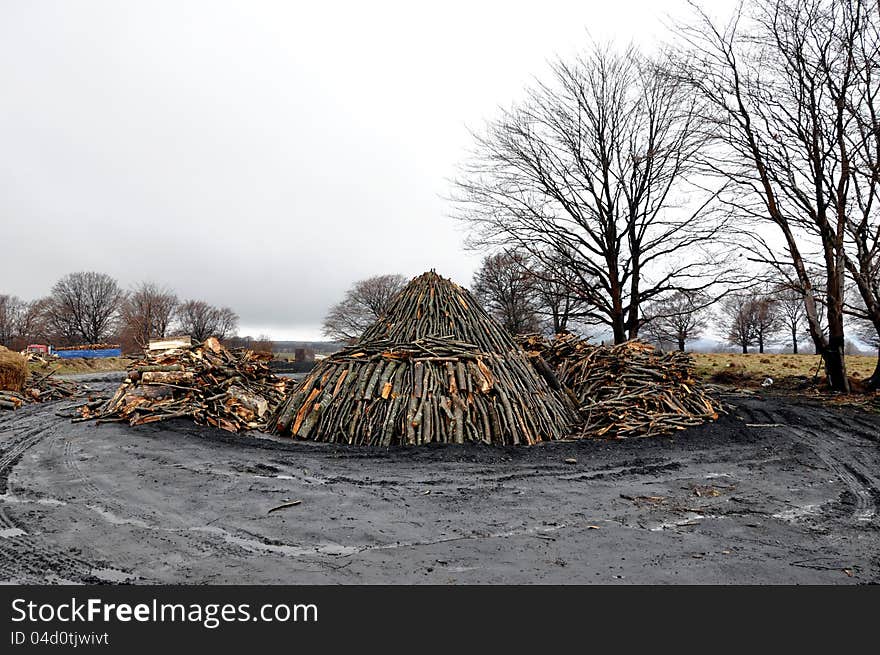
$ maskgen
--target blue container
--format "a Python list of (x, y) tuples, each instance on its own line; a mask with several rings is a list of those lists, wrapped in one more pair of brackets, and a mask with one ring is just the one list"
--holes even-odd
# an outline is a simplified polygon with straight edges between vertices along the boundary
[(54, 354), (61, 358), (98, 358), (119, 357), (123, 354), (120, 348), (113, 349), (87, 350), (67, 350), (55, 351)]

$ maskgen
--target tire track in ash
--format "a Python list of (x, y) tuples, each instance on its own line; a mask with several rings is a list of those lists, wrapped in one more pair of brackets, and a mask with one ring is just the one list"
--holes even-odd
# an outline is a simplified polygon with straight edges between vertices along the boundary
[(880, 468), (880, 460), (877, 456), (877, 448), (870, 442), (866, 443), (867, 436), (854, 436), (851, 432), (858, 431), (854, 422), (843, 417), (834, 424), (827, 423), (823, 429), (838, 438), (840, 442), (849, 445), (849, 457), (843, 464), (846, 468), (861, 484), (870, 495), (870, 513), (859, 519), (865, 521), (871, 520), (878, 515), (878, 501), (880, 501), (880, 477), (877, 473)]
[[(782, 423), (816, 454), (822, 461), (848, 488), (855, 498), (854, 519), (861, 523), (873, 522), (877, 518), (878, 508), (877, 502), (880, 497), (880, 479), (874, 473), (870, 465), (859, 459), (866, 447), (874, 449), (874, 445), (864, 433), (866, 428), (842, 415), (829, 415), (828, 410), (816, 408), (821, 413), (815, 422), (819, 425), (803, 425), (803, 417), (792, 411), (783, 410), (775, 414), (777, 422)], [(795, 421), (801, 425), (794, 425)]]
[[(201, 534), (190, 526), (172, 527), (156, 524), (155, 511), (152, 516), (140, 503), (120, 501), (116, 491), (102, 484), (100, 477), (96, 479), (82, 466), (74, 440), (64, 438), (62, 452), (52, 454), (58, 462), (71, 476), (71, 483), (78, 486), (79, 494), (73, 510), (78, 512), (88, 520), (94, 520), (96, 516), (107, 523), (109, 529), (126, 526), (149, 531), (150, 539), (172, 544), (166, 533), (183, 535), (200, 550), (204, 549), (201, 544), (206, 544), (212, 548), (218, 543), (217, 536)], [(106, 566), (130, 579), (136, 579), (140, 582), (149, 582), (154, 579), (150, 567), (145, 567), (143, 561), (133, 558), (123, 550), (113, 552), (112, 559), (114, 566)]]
[[(69, 554), (65, 551), (44, 543), (27, 532), (27, 525), (20, 526), (7, 514), (4, 502), (0, 501), (0, 579), (24, 583), (44, 583), (48, 581), (79, 582), (100, 582), (103, 578), (97, 574), (107, 568)], [(45, 418), (38, 415), (25, 416), (21, 430), (14, 432), (11, 441), (0, 456), (0, 492), (8, 493), (8, 476), (27, 450), (45, 439), (54, 439), (59, 426), (47, 425)]]

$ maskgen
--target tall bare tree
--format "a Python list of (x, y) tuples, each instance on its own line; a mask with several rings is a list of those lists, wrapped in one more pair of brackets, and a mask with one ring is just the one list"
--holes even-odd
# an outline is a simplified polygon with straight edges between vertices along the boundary
[(143, 282), (130, 292), (122, 306), (121, 315), (123, 329), (130, 333), (135, 342), (141, 347), (146, 347), (150, 339), (166, 337), (178, 303), (177, 297), (173, 292), (154, 283)]
[(537, 306), (538, 298), (537, 280), (529, 268), (529, 260), (522, 255), (511, 251), (499, 253), (485, 257), (480, 268), (475, 275), (473, 285), (474, 294), (489, 312), (512, 334), (525, 334), (540, 331)]
[[(870, 343), (880, 339), (880, 206), (880, 79), (880, 2), (852, 0), (834, 7), (839, 26), (834, 32), (836, 36), (835, 45), (840, 54), (835, 58), (825, 58), (832, 63), (845, 57), (852, 70), (851, 84), (832, 84), (828, 91), (837, 103), (845, 108), (846, 118), (841, 128), (841, 137), (835, 145), (841, 167), (849, 172), (848, 184), (852, 191), (846, 196), (850, 201), (846, 217), (845, 265), (858, 292), (864, 312), (860, 327), (860, 337)], [(868, 390), (880, 389), (880, 350), (874, 373), (864, 383)], [(868, 325), (873, 326), (875, 335), (872, 339), (864, 333)]]
[(227, 307), (215, 307), (204, 301), (198, 300), (188, 300), (178, 305), (176, 312), (176, 318), (182, 331), (198, 341), (203, 341), (209, 337), (213, 336), (221, 340), (227, 339), (235, 335), (238, 325), (238, 315), (231, 309)]
[(457, 217), (469, 227), (471, 248), (524, 250), (543, 268), (564, 267), (571, 273), (572, 292), (585, 303), (581, 321), (610, 328), (616, 343), (637, 336), (642, 323), (641, 306), (677, 290), (693, 292), (709, 289), (722, 277), (710, 252), (723, 232), (724, 224), (708, 210), (714, 192), (705, 192), (686, 181), (704, 139), (694, 94), (667, 74), (660, 61), (646, 58), (632, 48), (620, 53), (596, 46), (577, 60), (555, 62), (550, 80), (528, 91), (527, 99), (490, 124), (484, 134), (475, 135), (476, 149), (456, 182)]
[(98, 343), (112, 335), (125, 294), (115, 279), (105, 273), (89, 272), (79, 272), (69, 274), (61, 279), (53, 286), (49, 302), (46, 309), (49, 321), (61, 338), (68, 341), (78, 338), (87, 343)]
[[(855, 205), (866, 195), (877, 195), (854, 184), (854, 143), (875, 139), (876, 117), (864, 123), (871, 128), (860, 135), (853, 113), (869, 118), (871, 111), (865, 109), (865, 95), (877, 96), (862, 78), (876, 74), (876, 56), (856, 53), (853, 46), (868, 25), (880, 19), (876, 2), (821, 0), (752, 0), (725, 25), (719, 25), (697, 7), (698, 24), (681, 28), (680, 33), (690, 46), (681, 58), (680, 74), (707, 102), (710, 131), (715, 143), (714, 157), (706, 157), (707, 169), (731, 182), (729, 203), (739, 214), (776, 227), (784, 243), (781, 251), (758, 230), (752, 247), (759, 259), (780, 269), (802, 293), (807, 324), (818, 353), (822, 354), (830, 388), (848, 391), (845, 362), (844, 305), (845, 271), (860, 268), (849, 260), (846, 242)], [(815, 254), (824, 278), (821, 301), (825, 306), (827, 334), (823, 332), (819, 317), (819, 298), (810, 269), (810, 258)], [(877, 167), (863, 169), (876, 180)], [(866, 158), (876, 162), (876, 151)], [(877, 53), (873, 45), (866, 50)]]
[(406, 285), (407, 279), (401, 275), (392, 274), (375, 276), (356, 282), (346, 293), (342, 301), (331, 307), (323, 323), (323, 334), (335, 340), (350, 342), (360, 337), (366, 328), (383, 315), (392, 300)]

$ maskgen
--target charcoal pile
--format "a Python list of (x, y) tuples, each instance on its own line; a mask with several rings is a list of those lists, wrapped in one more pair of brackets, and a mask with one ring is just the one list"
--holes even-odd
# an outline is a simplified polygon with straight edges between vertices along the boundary
[(694, 366), (690, 356), (679, 351), (663, 353), (647, 343), (635, 340), (612, 346), (597, 346), (569, 335), (559, 335), (551, 341), (531, 334), (521, 340), (533, 360), (541, 358), (553, 367), (559, 379), (577, 398), (583, 424), (582, 435), (588, 437), (623, 438), (666, 434), (717, 419), (723, 410), (720, 401), (711, 395), (694, 376)]
[(576, 410), (568, 396), (553, 389), (531, 366), (524, 352), (497, 322), (488, 315), (468, 291), (431, 271), (413, 279), (393, 301), (386, 315), (371, 326), (356, 344), (326, 358), (296, 387), (277, 415), (277, 432), (320, 441), (377, 446), (409, 444), (482, 442), (493, 444), (530, 444), (565, 437), (576, 420)]
[(265, 430), (280, 403), (293, 384), (292, 380), (273, 376), (266, 362), (272, 355), (254, 353), (247, 350), (227, 350), (213, 337), (189, 347), (150, 353), (129, 368), (127, 378), (110, 399), (102, 404), (89, 403), (80, 408), (81, 420), (96, 419), (102, 422), (119, 421), (135, 426), (175, 418), (188, 417), (201, 424), (207, 424), (232, 432), (254, 429)]

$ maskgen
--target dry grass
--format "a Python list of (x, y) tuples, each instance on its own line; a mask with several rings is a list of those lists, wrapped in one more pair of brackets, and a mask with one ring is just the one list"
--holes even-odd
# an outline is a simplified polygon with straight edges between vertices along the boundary
[[(746, 385), (759, 384), (769, 376), (777, 381), (792, 377), (812, 377), (821, 365), (819, 356), (812, 354), (761, 354), (755, 353), (745, 354), (693, 353), (697, 375), (705, 379)], [(848, 373), (853, 379), (865, 379), (873, 373), (878, 359), (873, 356), (848, 356), (846, 360)]]
[(26, 359), (19, 354), (0, 347), (0, 390), (15, 391), (21, 391), (26, 380), (27, 374)]
[(29, 370), (39, 373), (46, 373), (57, 368), (57, 375), (73, 374), (96, 373), (118, 371), (124, 371), (132, 360), (124, 357), (112, 357), (108, 358), (87, 358), (55, 359), (46, 364), (36, 361), (29, 362)]

